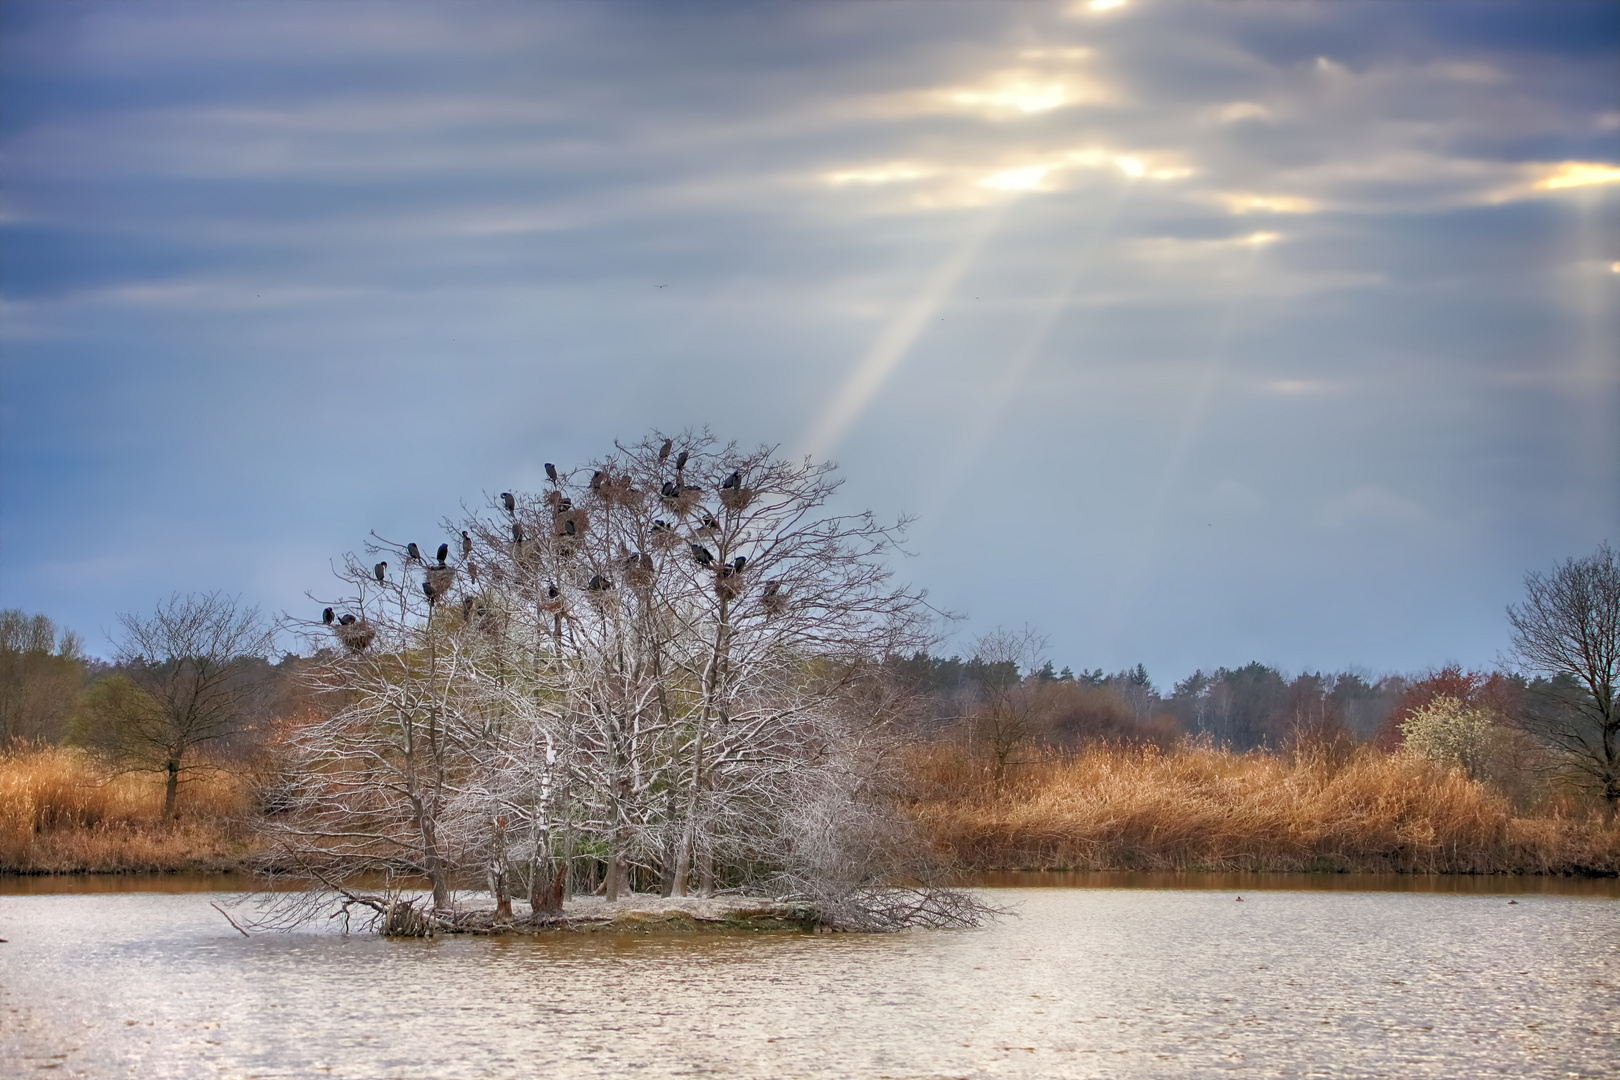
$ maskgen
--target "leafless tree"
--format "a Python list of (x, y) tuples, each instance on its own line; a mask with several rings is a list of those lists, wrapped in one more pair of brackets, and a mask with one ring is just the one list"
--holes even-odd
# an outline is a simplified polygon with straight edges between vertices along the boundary
[(1573, 765), (1595, 781), (1612, 812), (1620, 803), (1620, 710), (1616, 710), (1617, 678), (1620, 674), (1620, 563), (1613, 548), (1605, 542), (1590, 556), (1568, 559), (1547, 576), (1535, 571), (1527, 575), (1525, 602), (1508, 608), (1515, 656), (1526, 669), (1550, 677), (1550, 682), (1528, 703), (1524, 721), (1527, 730), (1568, 754)]
[(993, 759), (993, 782), (999, 792), (1009, 768), (1018, 753), (1036, 742), (1047, 703), (1044, 688), (1035, 674), (1045, 662), (1047, 640), (1029, 628), (1017, 631), (998, 628), (979, 637), (974, 645), (973, 658), (984, 672), (966, 704), (965, 717), (975, 741), (987, 748)]
[(201, 766), (199, 750), (236, 735), (252, 721), (264, 681), (256, 677), (254, 661), (262, 660), (273, 646), (274, 631), (263, 622), (256, 607), (243, 607), (237, 598), (212, 592), (171, 596), (148, 615), (121, 613), (115, 643), (119, 673), (96, 688), (91, 701), (92, 719), (84, 740), (106, 752), (127, 769), (158, 771), (165, 775), (165, 816), (175, 813), (178, 788), (186, 774)]
[(42, 614), (28, 616), (18, 609), (0, 610), (0, 749), (16, 741), (36, 740), (53, 741), (61, 737), (82, 698), (85, 664), (80, 640), (72, 631), (58, 631), (50, 619)]
[[(827, 808), (843, 807), (845, 822), (881, 819), (884, 803), (868, 797), (880, 758), (884, 658), (928, 644), (933, 614), (920, 593), (891, 584), (887, 561), (905, 526), (824, 510), (838, 485), (830, 466), (717, 444), (706, 432), (686, 432), (672, 455), (662, 435), (624, 446), (579, 470), (558, 470), (542, 494), (508, 492), (443, 527), (456, 540), (431, 559), (418, 547), (374, 539), (365, 556), (344, 560), (342, 594), (302, 627), (327, 654), (316, 678), (342, 706), (296, 736), (286, 813), (272, 826), (282, 864), (394, 920), (399, 898), (345, 893), (338, 885), (368, 872), (394, 881), (422, 875), (432, 883), (432, 918), (446, 918), (454, 889), (476, 881), (493, 894), (497, 918), (511, 917), (513, 896), (526, 895), (534, 917), (557, 911), (566, 890), (598, 887), (610, 899), (639, 882), (675, 895), (734, 887), (825, 893), (889, 897), (870, 843), (870, 827), (840, 826), (847, 859), (828, 859)], [(936, 915), (949, 900), (913, 901)]]

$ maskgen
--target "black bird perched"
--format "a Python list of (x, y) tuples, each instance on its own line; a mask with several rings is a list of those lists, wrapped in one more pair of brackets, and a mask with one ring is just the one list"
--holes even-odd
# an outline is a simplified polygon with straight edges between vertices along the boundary
[(462, 554), (465, 557), (471, 554), (473, 547), (473, 543), (468, 532), (464, 529), (461, 533), (462, 541)]
[(515, 499), (511, 492), (502, 492), (501, 497), (505, 509), (508, 514), (512, 514), (515, 510)]
[(743, 571), (747, 561), (744, 556), (738, 555), (733, 561), (733, 565), (735, 572), (740, 573)]
[(422, 590), (429, 601), (430, 605), (436, 603), (437, 595), (437, 591), (430, 580), (424, 580), (422, 584)]
[(347, 626), (354, 624), (357, 620), (356, 617), (351, 614), (345, 614), (340, 617), (338, 621), (340, 625)]
[(439, 566), (445, 566), (449, 551), (449, 546), (445, 543), (441, 543), (437, 550), (436, 556)]
[(771, 581), (766, 583), (763, 595), (767, 598), (772, 598), (778, 595), (780, 588), (780, 581)]
[(592, 491), (599, 491), (602, 486), (607, 480), (606, 474), (599, 470), (594, 472), (590, 481), (589, 486)]
[(559, 588), (553, 583), (548, 583), (547, 595), (549, 599), (556, 599), (559, 595)]
[(593, 576), (588, 587), (588, 591), (605, 591), (613, 588), (611, 581), (599, 574)]
[(323, 610), (322, 618), (323, 624), (331, 625), (334, 621), (334, 608), (328, 607)]
[(560, 511), (566, 511), (572, 509), (572, 500), (566, 497), (562, 497), (557, 504), (557, 509)]
[(421, 555), (417, 544), (413, 542), (407, 544), (407, 553), (408, 561), (411, 560), (421, 561)]
[(740, 488), (741, 480), (740, 471), (735, 471), (722, 483), (722, 489)]
[(521, 543), (524, 538), (523, 529), (521, 523), (514, 521), (512, 524), (512, 535), (514, 543)]
[(373, 570), (376, 580), (380, 583), (385, 581), (386, 573), (388, 566), (388, 562), (384, 561), (376, 564)]
[(547, 477), (552, 483), (557, 483), (559, 478), (557, 470), (553, 463), (546, 462), (544, 466)]
[(576, 536), (576, 525), (573, 518), (567, 518), (564, 523), (565, 536)]
[(667, 459), (671, 452), (672, 448), (672, 439), (665, 439), (659, 451), (658, 460), (661, 462)]
[(713, 560), (713, 556), (706, 547), (698, 544), (690, 544), (694, 559), (701, 565), (708, 566), (712, 564)]
[(655, 534), (670, 531), (670, 526), (664, 519), (655, 519), (651, 528), (651, 532)]
[(711, 531), (720, 529), (720, 524), (712, 515), (705, 513), (701, 526), (702, 530), (709, 530)]
[(664, 498), (678, 498), (680, 495), (680, 490), (674, 482), (666, 481), (663, 485), (661, 493)]
[(683, 471), (688, 459), (688, 452), (684, 450), (676, 457), (676, 468), (677, 472)]

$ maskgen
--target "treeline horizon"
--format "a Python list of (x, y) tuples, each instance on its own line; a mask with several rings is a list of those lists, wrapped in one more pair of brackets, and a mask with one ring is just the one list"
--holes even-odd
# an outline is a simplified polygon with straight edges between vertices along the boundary
[[(1468, 702), (1484, 697), (1499, 711), (1510, 712), (1543, 681), (1496, 668), (1470, 669), (1457, 663), (1376, 675), (1358, 664), (1334, 672), (1304, 671), (1289, 678), (1286, 668), (1255, 659), (1239, 667), (1199, 668), (1172, 684), (1167, 695), (1142, 663), (1112, 673), (1041, 659), (1037, 663), (921, 651), (888, 660), (889, 669), (924, 699), (912, 713), (919, 730), (936, 735), (960, 720), (986, 689), (1028, 685), (1046, 692), (1029, 740), (1058, 748), (1099, 740), (1147, 741), (1166, 746), (1183, 736), (1202, 736), (1238, 752), (1282, 749), (1303, 730), (1340, 733), (1357, 743), (1378, 743), (1388, 750), (1399, 743), (1399, 720), (1440, 693)], [(0, 748), (18, 741), (81, 745), (94, 743), (95, 709), (128, 665), (85, 653), (79, 635), (56, 624), (47, 614), (0, 610)], [(308, 704), (309, 695), (296, 677), (301, 665), (323, 657), (283, 650), (281, 657), (243, 657), (245, 676), (259, 684), (249, 696), (251, 712), (234, 742)]]

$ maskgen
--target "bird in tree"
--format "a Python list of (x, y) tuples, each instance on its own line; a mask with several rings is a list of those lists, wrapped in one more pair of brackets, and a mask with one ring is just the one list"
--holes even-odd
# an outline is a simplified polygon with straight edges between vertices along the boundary
[(547, 593), (548, 599), (556, 599), (560, 594), (558, 587), (553, 583), (548, 583)]
[(437, 592), (431, 580), (424, 580), (422, 584), (422, 589), (430, 604), (435, 604), (437, 599)]
[(339, 625), (348, 626), (352, 625), (357, 621), (354, 615), (346, 613), (338, 619)]
[(683, 471), (688, 459), (689, 455), (687, 451), (683, 450), (679, 454), (676, 459), (676, 468), (677, 472)]
[(328, 607), (323, 610), (322, 618), (323, 624), (329, 625), (334, 622), (334, 608)]
[(525, 537), (521, 523), (514, 521), (511, 530), (514, 543), (521, 543)]
[(515, 512), (515, 499), (512, 493), (508, 492), (502, 492), (501, 497), (504, 508), (509, 515)]
[(680, 494), (680, 489), (674, 482), (666, 481), (663, 485), (661, 491), (662, 496), (666, 498), (679, 498)]
[(722, 489), (727, 489), (740, 488), (741, 482), (740, 471), (735, 471), (722, 483)]
[(738, 555), (733, 561), (733, 568), (736, 573), (741, 573), (744, 569), (747, 560), (744, 556)]
[(386, 572), (388, 568), (388, 564), (385, 560), (376, 564), (373, 569), (374, 576), (379, 583), (385, 582), (386, 577)]
[(467, 530), (461, 531), (462, 545), (462, 554), (464, 558), (471, 554), (473, 547), (473, 543)]
[(661, 462), (668, 458), (672, 449), (672, 439), (664, 439), (658, 455), (658, 460)]
[(558, 483), (559, 479), (557, 470), (553, 463), (547, 462), (544, 466), (546, 474), (549, 480), (554, 484)]
[(574, 519), (570, 517), (565, 520), (564, 525), (564, 534), (571, 537), (576, 535), (576, 524)]
[(715, 559), (712, 554), (705, 546), (694, 543), (690, 545), (693, 557), (700, 565), (707, 566), (711, 565)]
[(437, 550), (436, 555), (437, 562), (440, 567), (445, 566), (449, 551), (449, 547), (447, 543), (441, 543)]
[(720, 524), (711, 514), (705, 513), (699, 530), (711, 532), (719, 530)]
[(668, 522), (662, 519), (655, 519), (650, 530), (654, 534), (658, 534), (668, 532), (672, 529)]
[(599, 592), (611, 589), (613, 586), (610, 580), (599, 574), (593, 576), (588, 586), (588, 591), (594, 591)]
[(589, 484), (590, 488), (593, 492), (599, 491), (608, 478), (602, 470), (594, 471)]
[(421, 555), (418, 546), (414, 541), (407, 544), (407, 561), (421, 561)]
[(557, 505), (558, 510), (564, 512), (572, 509), (572, 502), (570, 498), (565, 497), (561, 497)]

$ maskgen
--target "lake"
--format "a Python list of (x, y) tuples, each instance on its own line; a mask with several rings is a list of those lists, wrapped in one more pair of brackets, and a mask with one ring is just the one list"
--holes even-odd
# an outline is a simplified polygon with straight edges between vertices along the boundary
[(985, 896), (1018, 912), (984, 930), (867, 935), (561, 936), (390, 941), (318, 930), (243, 938), (211, 906), (219, 880), (92, 878), (75, 894), (40, 890), (79, 886), (63, 879), (0, 879), (0, 1069), (11, 1075), (187, 1077), (729, 1077), (1620, 1076), (1620, 887), (1613, 881), (1204, 875), (1025, 875), (985, 880)]

